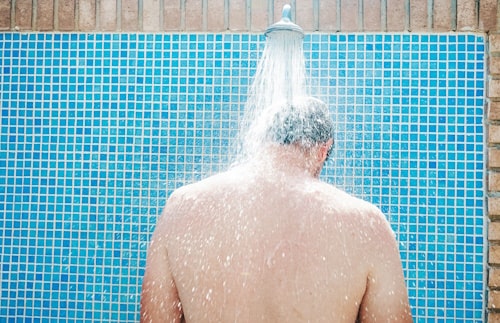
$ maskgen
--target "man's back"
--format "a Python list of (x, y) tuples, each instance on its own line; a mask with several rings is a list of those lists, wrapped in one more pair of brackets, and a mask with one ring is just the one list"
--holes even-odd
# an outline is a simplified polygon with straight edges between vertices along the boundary
[[(409, 319), (406, 292), (401, 284), (402, 274), (395, 243), (388, 226), (380, 212), (370, 204), (354, 198), (305, 174), (248, 166), (217, 175), (199, 183), (182, 188), (174, 193), (167, 203), (164, 220), (154, 238), (166, 247), (168, 266), (186, 322), (353, 322), (358, 317), (365, 320), (388, 319)], [(394, 286), (378, 286), (394, 281)], [(391, 303), (402, 299), (399, 307)]]
[(381, 322), (412, 321), (397, 245), (391, 230), (380, 211), (370, 204), (354, 198), (318, 180), (319, 174), (333, 147), (333, 125), (327, 105), (319, 99), (294, 97), (268, 109), (256, 119), (250, 133), (257, 134), (257, 144), (246, 144), (252, 159), (230, 171), (182, 188), (172, 194), (157, 225), (149, 248), (141, 298), (141, 322), (177, 322), (184, 319), (188, 322), (329, 322), (377, 321)]

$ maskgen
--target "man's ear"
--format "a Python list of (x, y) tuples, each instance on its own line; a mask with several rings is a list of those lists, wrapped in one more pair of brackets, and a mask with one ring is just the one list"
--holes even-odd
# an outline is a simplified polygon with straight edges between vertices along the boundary
[(333, 139), (331, 139), (326, 142), (319, 145), (318, 154), (318, 158), (321, 163), (325, 162), (326, 158), (327, 159), (330, 148), (333, 144)]

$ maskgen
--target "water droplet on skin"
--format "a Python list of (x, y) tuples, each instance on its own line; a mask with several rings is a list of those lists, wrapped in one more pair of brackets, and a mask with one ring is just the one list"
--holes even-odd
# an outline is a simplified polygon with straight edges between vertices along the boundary
[(211, 299), (211, 295), (213, 291), (211, 290), (213, 289), (209, 289), (208, 294), (207, 292), (205, 299), (206, 297), (206, 300), (210, 301)]
[(271, 268), (274, 262), (271, 257), (268, 257), (266, 260), (266, 265), (270, 268)]
[(224, 267), (228, 268), (226, 267), (229, 267), (231, 264), (231, 257), (229, 256), (227, 256), (225, 262), (224, 260), (224, 265), (223, 263)]

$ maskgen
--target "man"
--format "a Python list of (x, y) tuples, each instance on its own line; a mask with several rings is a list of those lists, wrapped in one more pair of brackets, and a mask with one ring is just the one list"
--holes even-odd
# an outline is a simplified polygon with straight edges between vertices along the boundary
[(251, 160), (222, 173), (176, 190), (170, 197), (155, 230), (148, 253), (141, 300), (141, 322), (355, 322), (412, 322), (397, 244), (389, 225), (381, 212), (374, 206), (320, 181), (318, 177), (333, 143), (333, 126), (326, 105), (317, 99), (304, 98), (271, 109), (270, 117), (264, 116), (266, 130), (262, 150)]

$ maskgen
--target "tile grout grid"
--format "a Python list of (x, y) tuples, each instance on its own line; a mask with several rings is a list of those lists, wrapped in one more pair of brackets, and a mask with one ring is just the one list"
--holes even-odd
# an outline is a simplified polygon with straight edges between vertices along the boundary
[[(0, 79), (2, 120), (0, 138), (0, 248), (1, 282), (0, 321), (109, 321), (132, 322), (138, 319), (140, 286), (148, 241), (168, 194), (177, 187), (223, 169), (229, 164), (231, 147), (250, 82), (264, 43), (263, 36), (252, 34), (105, 34), (1, 33), (0, 38)], [(415, 321), (482, 321), (485, 304), (484, 158), (483, 109), (485, 93), (485, 37), (479, 34), (306, 34), (304, 41), (304, 51), (314, 93), (329, 104), (337, 127), (334, 159), (326, 165), (321, 178), (380, 206), (397, 233)]]

